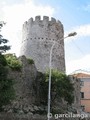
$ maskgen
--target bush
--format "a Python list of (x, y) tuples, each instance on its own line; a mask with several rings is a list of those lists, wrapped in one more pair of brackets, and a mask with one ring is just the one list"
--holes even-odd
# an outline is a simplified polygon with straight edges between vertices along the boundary
[(29, 64), (34, 64), (34, 60), (29, 58), (27, 59)]
[(3, 64), (1, 65), (6, 66), (7, 64), (7, 62), (4, 56), (5, 55), (0, 55), (0, 64)]
[(14, 83), (15, 82), (11, 79), (4, 79), (0, 80), (0, 112), (2, 109), (3, 104), (4, 106), (10, 103), (12, 99), (13, 100), (15, 97), (15, 91), (13, 87)]
[(5, 56), (8, 66), (13, 70), (21, 70), (22, 66), (22, 63), (18, 60), (16, 56), (12, 54), (6, 54)]
[[(58, 72), (60, 71), (52, 70), (51, 83), (51, 104), (54, 104), (55, 100), (59, 99), (64, 98), (65, 102), (66, 100), (68, 104), (72, 104), (74, 100), (74, 96), (73, 93), (74, 89), (73, 85), (70, 80), (68, 76), (65, 74)], [(41, 103), (46, 104), (47, 104), (48, 92), (48, 84), (49, 76), (49, 72), (47, 72), (47, 73), (43, 75), (42, 80), (40, 82), (40, 89), (39, 94), (40, 92)]]

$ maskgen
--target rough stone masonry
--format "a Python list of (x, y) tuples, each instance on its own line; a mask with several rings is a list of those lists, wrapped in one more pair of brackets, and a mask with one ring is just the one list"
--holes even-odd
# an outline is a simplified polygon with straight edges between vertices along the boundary
[(43, 72), (47, 71), (49, 68), (50, 53), (51, 47), (53, 44), (55, 40), (56, 42), (56, 43), (53, 49), (52, 53), (52, 68), (55, 69), (56, 69), (62, 72), (65, 72), (65, 63), (64, 46), (64, 32), (62, 23), (59, 21), (55, 21), (57, 20), (53, 18), (52, 17), (50, 21), (48, 16), (43, 16), (43, 20), (42, 21), (40, 16), (36, 16), (34, 21), (33, 18), (31, 18), (23, 24), (23, 34), (21, 48), (20, 56), (24, 55), (28, 58), (32, 58), (35, 62), (35, 65), (38, 71)]

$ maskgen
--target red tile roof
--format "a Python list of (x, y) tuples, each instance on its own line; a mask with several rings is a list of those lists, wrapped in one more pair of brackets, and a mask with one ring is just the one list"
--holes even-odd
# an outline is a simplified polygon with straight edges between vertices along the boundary
[(76, 74), (71, 75), (78, 78), (90, 78), (90, 74), (82, 73), (78, 73)]

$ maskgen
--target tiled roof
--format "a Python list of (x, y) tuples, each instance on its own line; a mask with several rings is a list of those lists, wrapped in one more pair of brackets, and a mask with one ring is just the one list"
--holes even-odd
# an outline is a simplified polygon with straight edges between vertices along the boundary
[(71, 75), (78, 78), (90, 78), (90, 74), (82, 73), (78, 73), (76, 74)]

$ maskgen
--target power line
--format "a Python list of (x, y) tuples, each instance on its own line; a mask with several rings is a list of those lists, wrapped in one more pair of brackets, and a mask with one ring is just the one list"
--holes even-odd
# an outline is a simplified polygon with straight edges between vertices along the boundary
[(72, 41), (76, 47), (80, 52), (82, 55), (86, 55), (85, 54), (81, 49), (75, 42), (73, 39)]

